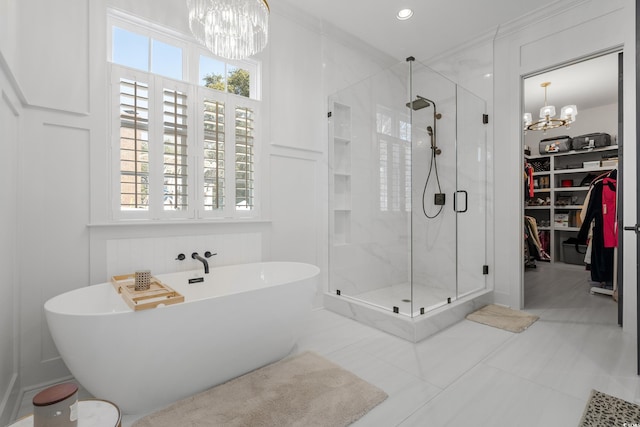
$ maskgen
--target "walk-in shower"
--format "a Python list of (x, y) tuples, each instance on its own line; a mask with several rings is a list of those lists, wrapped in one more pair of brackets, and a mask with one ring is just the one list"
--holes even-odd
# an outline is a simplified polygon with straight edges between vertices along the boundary
[(345, 307), (352, 317), (367, 317), (372, 324), (383, 322), (379, 314), (414, 321), (473, 297), (487, 294), (490, 265), (487, 256), (487, 175), (488, 165), (486, 105), (485, 101), (410, 57), (404, 62), (336, 93), (329, 98), (329, 277), (328, 308)]

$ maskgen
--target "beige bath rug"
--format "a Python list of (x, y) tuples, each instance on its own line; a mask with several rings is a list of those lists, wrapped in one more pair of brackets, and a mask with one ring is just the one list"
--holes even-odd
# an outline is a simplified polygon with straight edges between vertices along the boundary
[(578, 427), (599, 427), (622, 426), (635, 426), (640, 425), (640, 406), (595, 390), (592, 390), (590, 398), (587, 404), (582, 418)]
[(173, 404), (134, 423), (133, 427), (219, 426), (305, 426), (345, 426), (351, 424), (387, 398), (386, 393), (315, 353), (307, 352), (280, 361)]
[(535, 322), (539, 317), (522, 311), (514, 310), (500, 305), (490, 304), (470, 314), (465, 317), (469, 320), (494, 327), (517, 333), (522, 332)]

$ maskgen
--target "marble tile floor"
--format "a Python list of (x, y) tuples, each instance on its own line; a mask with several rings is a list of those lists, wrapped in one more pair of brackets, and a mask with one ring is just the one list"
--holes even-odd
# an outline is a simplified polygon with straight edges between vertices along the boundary
[[(465, 320), (421, 342), (414, 344), (322, 309), (314, 311), (305, 333), (293, 352), (315, 351), (382, 389), (390, 396), (356, 423), (355, 427), (421, 426), (545, 426), (574, 426), (578, 424), (592, 388), (640, 404), (640, 380), (635, 371), (635, 339), (622, 331), (616, 322), (617, 305), (611, 298), (601, 295), (590, 295), (586, 272), (578, 268), (567, 268), (561, 265), (540, 264), (536, 270), (525, 272), (525, 310), (539, 315), (540, 319), (524, 332), (516, 334)], [(129, 427), (137, 417), (124, 416), (123, 427)], [(22, 406), (27, 409), (31, 400), (25, 395)]]

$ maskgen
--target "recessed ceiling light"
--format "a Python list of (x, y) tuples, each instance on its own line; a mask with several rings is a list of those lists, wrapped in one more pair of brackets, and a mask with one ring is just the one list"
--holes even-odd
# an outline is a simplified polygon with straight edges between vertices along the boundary
[(401, 9), (397, 14), (397, 19), (402, 20), (406, 20), (412, 17), (413, 13), (414, 12), (410, 9)]

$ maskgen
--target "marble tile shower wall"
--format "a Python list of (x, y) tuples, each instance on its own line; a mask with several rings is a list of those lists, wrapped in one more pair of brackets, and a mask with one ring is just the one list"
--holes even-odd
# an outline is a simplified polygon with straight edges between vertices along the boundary
[[(207, 251), (218, 254), (209, 260), (210, 267), (256, 262), (262, 261), (262, 233), (241, 233), (208, 235), (146, 238), (114, 239), (107, 241), (107, 269), (108, 277), (115, 275), (128, 274), (141, 269), (148, 269), (153, 274), (159, 274), (197, 269), (203, 267), (200, 262), (191, 258), (192, 252), (197, 252), (202, 255)], [(183, 253), (186, 257), (183, 261), (175, 260), (179, 253)]]
[[(349, 239), (331, 248), (331, 290), (339, 290), (346, 295), (357, 295), (412, 281), (417, 285), (455, 292), (456, 262), (456, 215), (453, 209), (453, 197), (456, 187), (456, 109), (455, 86), (432, 71), (423, 69), (422, 73), (416, 76), (417, 93), (438, 100), (438, 111), (442, 116), (437, 125), (437, 145), (442, 148), (442, 154), (437, 158), (440, 188), (438, 188), (434, 170), (429, 175), (432, 153), (430, 136), (427, 129), (434, 126), (433, 107), (415, 111), (410, 117), (406, 109), (408, 67), (404, 62), (332, 95), (331, 101), (349, 108), (348, 136), (349, 136), (347, 159), (340, 158), (336, 160), (348, 165), (349, 184), (346, 196), (334, 208), (341, 209), (345, 205), (350, 217)], [(423, 192), (428, 175), (430, 179), (425, 198), (426, 212), (432, 217), (439, 209), (433, 205), (434, 193), (447, 193), (446, 205), (435, 219), (425, 219), (422, 206)], [(401, 123), (412, 120), (411, 132), (413, 142), (410, 147), (401, 131)], [(405, 200), (408, 184), (411, 191), (411, 202)], [(411, 183), (404, 182), (408, 175)]]

